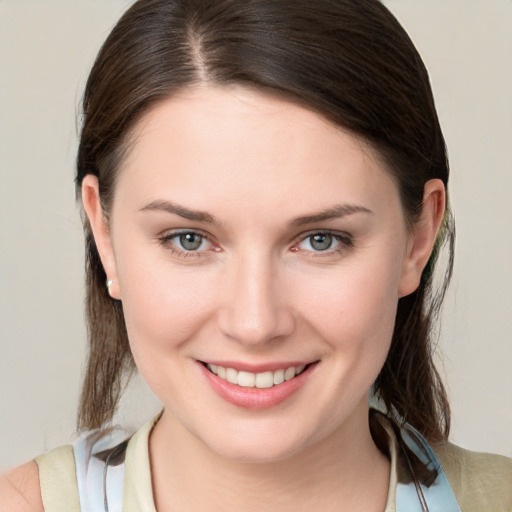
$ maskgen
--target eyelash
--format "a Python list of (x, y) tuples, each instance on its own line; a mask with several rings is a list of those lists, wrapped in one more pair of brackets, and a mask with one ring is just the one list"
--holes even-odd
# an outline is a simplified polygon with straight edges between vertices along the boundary
[(182, 236), (189, 235), (195, 235), (201, 237), (201, 246), (204, 241), (206, 241), (214, 247), (213, 251), (217, 252), (221, 249), (215, 248), (215, 247), (207, 235), (199, 231), (191, 230), (183, 230), (179, 231), (175, 231), (167, 234), (159, 238), (158, 240), (160, 244), (170, 250), (171, 254), (174, 254), (180, 258), (186, 259), (208, 257), (208, 250), (188, 250), (184, 248), (182, 249), (178, 248), (174, 240), (175, 240)]
[[(178, 257), (184, 259), (209, 257), (209, 252), (219, 252), (220, 248), (216, 247), (207, 235), (199, 231), (193, 230), (183, 230), (169, 233), (159, 238), (158, 240), (160, 244), (168, 249)], [(315, 236), (327, 236), (332, 237), (332, 241), (338, 242), (338, 245), (334, 248), (329, 247), (324, 250), (306, 250), (305, 252), (311, 253), (311, 257), (322, 257), (331, 256), (335, 253), (341, 253), (349, 250), (354, 247), (354, 241), (352, 236), (347, 233), (342, 233), (325, 230), (321, 231), (311, 231), (298, 236), (290, 249), (293, 252), (300, 252), (299, 245), (311, 239)], [(206, 240), (214, 249), (198, 250), (193, 250), (181, 249), (177, 247), (175, 240), (184, 235), (193, 235), (201, 237), (201, 246)]]
[(311, 253), (311, 257), (323, 257), (332, 256), (334, 252), (338, 254), (350, 250), (354, 247), (354, 241), (352, 236), (347, 233), (334, 232), (329, 230), (324, 231), (320, 230), (321, 231), (312, 231), (300, 235), (297, 242), (292, 246), (291, 250), (294, 252), (299, 252), (298, 246), (306, 241), (310, 240), (310, 245), (313, 237), (318, 236), (327, 236), (332, 238), (332, 242), (338, 242), (338, 245), (333, 248), (329, 247), (324, 250), (314, 250), (306, 251)]

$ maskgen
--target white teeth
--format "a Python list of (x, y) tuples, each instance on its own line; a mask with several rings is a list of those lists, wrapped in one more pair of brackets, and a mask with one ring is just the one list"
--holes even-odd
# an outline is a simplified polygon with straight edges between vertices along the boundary
[(291, 379), (295, 376), (295, 368), (293, 367), (291, 367), (285, 370), (284, 377), (285, 381), (287, 381)]
[(273, 381), (274, 385), (277, 385), (283, 383), (285, 379), (284, 380), (285, 371), (282, 369), (273, 372)]
[(301, 373), (305, 369), (305, 365), (300, 365), (296, 367), (289, 367), (285, 369), (280, 369), (273, 371), (268, 371), (255, 374), (255, 373), (243, 371), (238, 371), (232, 368), (227, 368), (217, 365), (211, 364), (207, 364), (208, 369), (213, 373), (222, 379), (242, 387), (247, 387), (263, 389), (269, 388), (281, 384), (285, 381), (290, 380)]
[(269, 371), (265, 372), (256, 374), (255, 382), (255, 386), (258, 388), (262, 389), (266, 388), (270, 388), (274, 385), (273, 380), (273, 372)]
[(242, 371), (238, 372), (238, 385), (244, 387), (254, 387), (255, 383), (255, 374), (249, 372)]
[(226, 380), (231, 383), (234, 384), (238, 384), (238, 372), (235, 370), (231, 368), (228, 368), (226, 371)]

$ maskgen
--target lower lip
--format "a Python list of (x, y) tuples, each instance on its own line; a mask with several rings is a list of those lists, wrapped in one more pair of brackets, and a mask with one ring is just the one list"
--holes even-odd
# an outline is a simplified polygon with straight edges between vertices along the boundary
[(268, 409), (277, 406), (286, 400), (298, 391), (304, 384), (316, 367), (318, 363), (312, 363), (299, 375), (291, 379), (273, 387), (264, 389), (256, 388), (242, 387), (228, 382), (220, 378), (211, 372), (201, 363), (198, 363), (204, 376), (216, 393), (228, 402), (234, 405), (248, 409)]

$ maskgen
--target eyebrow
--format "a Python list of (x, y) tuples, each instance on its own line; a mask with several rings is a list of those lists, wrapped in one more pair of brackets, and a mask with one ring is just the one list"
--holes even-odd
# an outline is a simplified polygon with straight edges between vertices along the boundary
[(145, 206), (139, 211), (163, 211), (172, 214), (174, 214), (189, 220), (207, 223), (215, 225), (221, 225), (220, 221), (212, 215), (206, 212), (199, 210), (192, 210), (170, 201), (156, 200)]
[(340, 218), (357, 213), (361, 213), (374, 214), (371, 210), (359, 205), (347, 204), (340, 204), (311, 215), (303, 216), (296, 218), (290, 222), (290, 225), (296, 227), (328, 220)]
[[(221, 221), (214, 216), (204, 211), (198, 210), (192, 210), (171, 201), (155, 200), (144, 207), (139, 211), (162, 211), (179, 216), (186, 219), (216, 225), (221, 225)], [(296, 227), (305, 225), (343, 217), (358, 213), (362, 213), (373, 214), (373, 212), (365, 207), (359, 205), (347, 204), (340, 204), (311, 215), (303, 216), (298, 217), (289, 222), (289, 226)]]

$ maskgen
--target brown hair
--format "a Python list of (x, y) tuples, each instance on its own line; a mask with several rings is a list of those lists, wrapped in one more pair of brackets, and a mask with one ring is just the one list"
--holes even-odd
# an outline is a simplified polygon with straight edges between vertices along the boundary
[[(117, 174), (130, 133), (138, 119), (156, 103), (193, 84), (206, 83), (218, 85), (241, 84), (262, 90), (301, 104), (366, 140), (377, 150), (398, 185), (406, 218), (412, 226), (422, 208), (423, 190), (427, 180), (437, 178), (448, 184), (448, 166), (446, 152), (426, 69), (412, 42), (392, 14), (378, 0), (139, 0), (121, 18), (102, 47), (88, 79), (83, 100), (83, 124), (77, 162), (77, 195), (84, 175), (93, 174), (99, 178), (101, 200), (106, 217), (109, 213)], [(431, 441), (448, 438), (450, 418), (446, 393), (433, 362), (432, 327), (451, 274), (454, 230), (448, 210), (437, 243), (416, 291), (400, 300), (390, 352), (374, 387), (389, 409), (395, 411), (402, 420), (409, 422)], [(98, 428), (112, 419), (121, 394), (123, 378), (133, 367), (123, 316), (122, 303), (110, 299), (105, 288), (105, 276), (88, 222), (84, 218), (87, 262), (87, 312), (90, 348), (78, 419), (80, 429)], [(433, 272), (440, 248), (448, 241), (449, 255), (443, 282), (436, 292), (433, 288)]]

